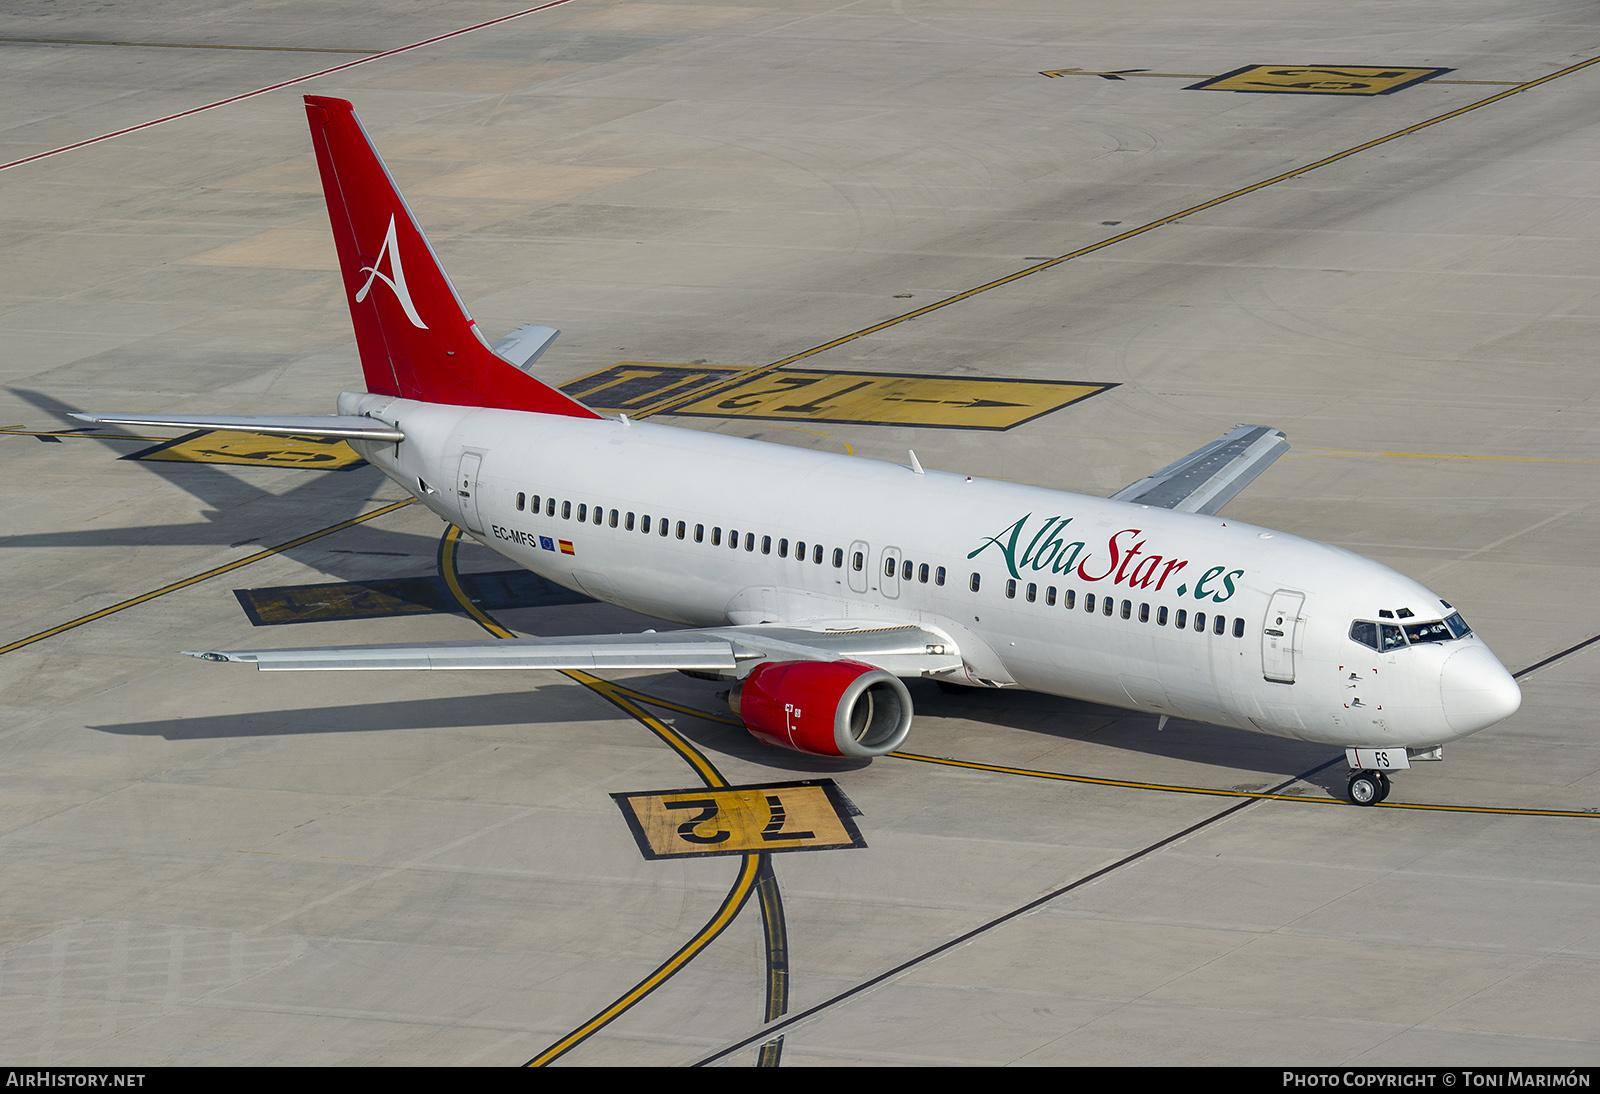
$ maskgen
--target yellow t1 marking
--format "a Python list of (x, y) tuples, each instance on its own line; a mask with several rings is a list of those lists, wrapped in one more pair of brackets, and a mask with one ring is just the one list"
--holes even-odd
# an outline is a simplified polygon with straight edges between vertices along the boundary
[(901, 374), (787, 369), (768, 372), (728, 387), (717, 386), (738, 372), (729, 368), (623, 362), (565, 385), (562, 390), (598, 409), (626, 412), (655, 405), (674, 392), (706, 392), (667, 412), (684, 416), (776, 420), (814, 423), (883, 424), (1005, 430), (1115, 386), (1103, 383), (1006, 379), (955, 378)]
[(207, 431), (178, 438), (123, 458), (145, 460), (296, 467), (324, 470), (340, 470), (360, 465), (364, 460), (345, 442), (313, 437), (280, 437), (233, 431)]
[(1245, 92), (1265, 92), (1311, 94), (1376, 95), (1390, 93), (1451, 71), (1447, 68), (1430, 68), (1387, 66), (1369, 66), (1249, 65), (1192, 85), (1187, 89)]

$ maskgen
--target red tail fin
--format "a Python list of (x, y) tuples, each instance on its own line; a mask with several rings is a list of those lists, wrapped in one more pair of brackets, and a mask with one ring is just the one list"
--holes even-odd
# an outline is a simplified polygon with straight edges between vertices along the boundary
[(463, 406), (478, 406), (598, 418), (594, 412), (494, 355), (475, 326), (348, 101), (306, 95), (306, 107), (368, 390), (416, 400)]

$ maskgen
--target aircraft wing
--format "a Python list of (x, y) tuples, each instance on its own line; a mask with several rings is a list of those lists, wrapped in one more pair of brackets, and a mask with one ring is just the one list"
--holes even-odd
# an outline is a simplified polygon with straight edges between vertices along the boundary
[(1239, 425), (1215, 440), (1175, 462), (1111, 495), (1110, 499), (1206, 515), (1215, 514), (1290, 446), (1282, 432), (1273, 428), (1257, 425)]
[(771, 624), (631, 634), (450, 642), (427, 645), (390, 645), (234, 651), (183, 651), (204, 660), (253, 663), (261, 670), (572, 669), (681, 669), (726, 672), (741, 676), (757, 662), (856, 660), (900, 676), (930, 676), (954, 672), (962, 666), (959, 653), (947, 637), (910, 625), (863, 626), (859, 623), (841, 623)]
[(280, 436), (316, 436), (346, 439), (369, 439), (399, 443), (405, 434), (393, 426), (369, 417), (301, 415), (297, 416), (135, 415), (73, 413), (73, 417), (87, 422), (131, 426), (170, 428), (225, 430)]

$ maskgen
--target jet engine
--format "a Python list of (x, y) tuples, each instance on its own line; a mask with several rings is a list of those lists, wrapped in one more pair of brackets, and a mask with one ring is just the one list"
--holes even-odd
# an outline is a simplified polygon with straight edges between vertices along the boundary
[(900, 745), (909, 732), (913, 710), (910, 694), (903, 683), (890, 673), (859, 662), (844, 660), (768, 663), (757, 666), (729, 695), (729, 704), (753, 736), (762, 742), (814, 755), (870, 758), (888, 753)]

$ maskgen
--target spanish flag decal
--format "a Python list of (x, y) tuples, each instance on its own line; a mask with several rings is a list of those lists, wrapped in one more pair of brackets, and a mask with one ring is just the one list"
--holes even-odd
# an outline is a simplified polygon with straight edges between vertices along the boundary
[(575, 555), (575, 550), (571, 541), (561, 540), (559, 542), (561, 553), (568, 555)]

